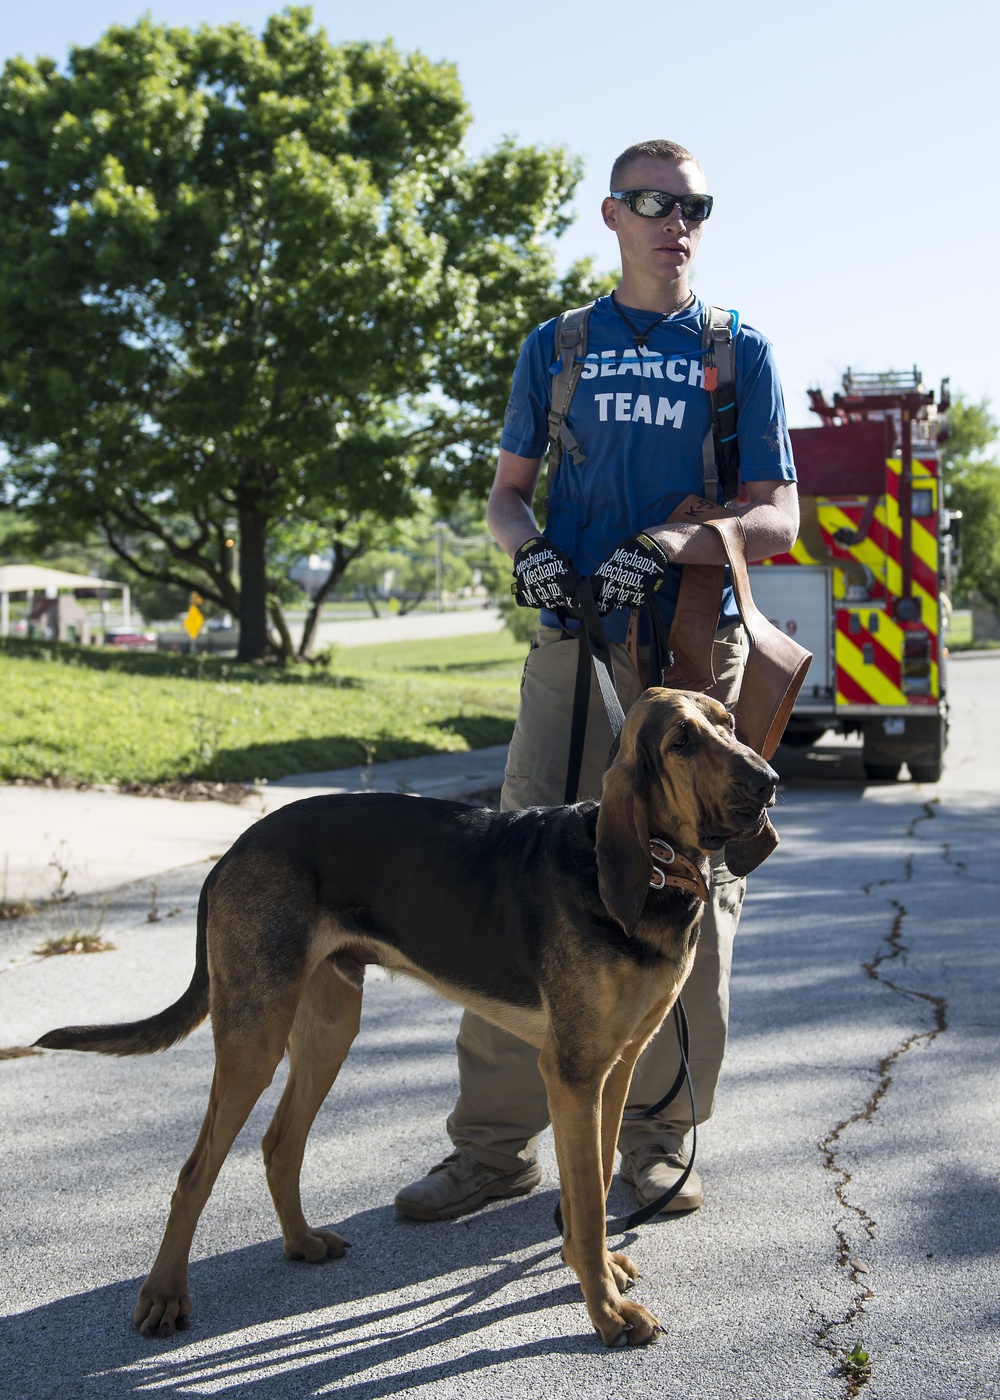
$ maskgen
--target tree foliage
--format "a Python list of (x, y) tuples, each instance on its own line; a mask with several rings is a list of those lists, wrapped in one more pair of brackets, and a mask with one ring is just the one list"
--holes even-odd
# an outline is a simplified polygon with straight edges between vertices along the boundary
[(995, 446), (1000, 428), (990, 412), (988, 400), (973, 405), (958, 399), (949, 411), (949, 437), (943, 448), (944, 475), (949, 508), (961, 512), (961, 561), (956, 590), (959, 600), (965, 602), (976, 592), (995, 612), (1000, 613), (1000, 465), (991, 451)]
[(555, 277), (550, 238), (560, 233), (579, 168), (563, 151), (504, 144), (476, 160), (461, 149), (469, 117), (454, 68), (381, 44), (332, 45), (303, 8), (271, 17), (260, 36), (237, 24), (187, 31), (151, 22), (112, 27), (94, 46), (72, 50), (65, 72), (49, 59), (9, 61), (0, 78), (0, 439), (8, 449), (7, 494), (64, 534), (100, 527), (112, 548), (143, 577), (199, 591), (240, 618), (242, 658), (260, 657), (270, 642), (289, 654), (273, 539), (306, 524), (324, 532), (334, 559), (331, 589), (380, 524), (410, 513), (421, 490), (432, 487), (444, 498), (485, 486), (517, 347), (530, 324), (594, 293), (591, 273), (582, 264), (560, 283)]
[(481, 583), (483, 570), (477, 566), (486, 552), (491, 565), (498, 548), (486, 533), (485, 521), (476, 535), (463, 536), (456, 533), (450, 522), (436, 518), (431, 501), (425, 501), (413, 516), (382, 531), (379, 543), (370, 548), (347, 573), (348, 588), (361, 591), (374, 616), (380, 616), (385, 606), (400, 616), (417, 608), (426, 600), (446, 595), (456, 595)]

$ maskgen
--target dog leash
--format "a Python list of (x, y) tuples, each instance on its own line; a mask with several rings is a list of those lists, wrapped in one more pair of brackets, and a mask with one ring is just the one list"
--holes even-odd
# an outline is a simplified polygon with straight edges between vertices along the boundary
[(683, 1190), (693, 1171), (697, 1147), (697, 1123), (694, 1092), (689, 1066), (690, 1044), (689, 1024), (682, 1002), (678, 997), (673, 1009), (681, 1056), (681, 1064), (674, 1082), (665, 1095), (651, 1107), (631, 1113), (623, 1113), (622, 1121), (641, 1121), (650, 1119), (671, 1103), (686, 1082), (690, 1101), (692, 1121), (692, 1140), (689, 1160), (679, 1179), (657, 1198), (620, 1220), (608, 1223), (609, 1233), (621, 1233), (645, 1223), (661, 1211)]
[(612, 657), (597, 607), (591, 578), (587, 577), (581, 583), (575, 598), (577, 606), (575, 613), (579, 620), (577, 665), (572, 712), (569, 753), (567, 763), (564, 805), (571, 805), (577, 801), (589, 707), (591, 668), (596, 677), (614, 742), (618, 737), (624, 724), (625, 716), (616, 690)]
[[(564, 803), (569, 806), (577, 800), (589, 704), (591, 668), (595, 673), (614, 743), (617, 739), (626, 719), (616, 690), (612, 657), (596, 603), (592, 581), (589, 577), (583, 580), (577, 593), (575, 612), (579, 621), (579, 645)], [(659, 1212), (682, 1191), (693, 1171), (697, 1145), (697, 1124), (695, 1100), (689, 1066), (690, 1030), (682, 1002), (678, 997), (673, 1009), (681, 1059), (680, 1067), (671, 1088), (653, 1105), (643, 1110), (623, 1114), (622, 1121), (643, 1121), (653, 1117), (672, 1102), (686, 1082), (690, 1100), (692, 1120), (692, 1144), (690, 1158), (680, 1177), (667, 1191), (621, 1220), (608, 1223), (609, 1233), (621, 1233), (646, 1222)], [(661, 659), (657, 665), (672, 661), (660, 628), (654, 627), (655, 649)], [(556, 1205), (555, 1216), (556, 1227), (563, 1233), (561, 1205)]]
[[(577, 634), (565, 633), (578, 638), (578, 654), (563, 805), (571, 805), (577, 801), (589, 708), (591, 668), (595, 674), (611, 732), (612, 744), (616, 741), (624, 724), (625, 716), (616, 689), (612, 656), (594, 594), (592, 578), (583, 579), (575, 596), (572, 614), (579, 622)], [(664, 667), (673, 667), (673, 657), (662, 621), (655, 607), (647, 607), (645, 611), (650, 623), (650, 675), (660, 677)], [(638, 610), (633, 610), (633, 620), (630, 624), (630, 639), (637, 628)]]

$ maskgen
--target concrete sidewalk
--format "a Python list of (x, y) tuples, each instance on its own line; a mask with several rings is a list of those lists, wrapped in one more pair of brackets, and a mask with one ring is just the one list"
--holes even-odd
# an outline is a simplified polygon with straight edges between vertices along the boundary
[(73, 894), (92, 895), (219, 857), (247, 827), (267, 813), (302, 798), (339, 792), (388, 791), (459, 799), (498, 787), (502, 781), (506, 745), (468, 752), (436, 754), (341, 770), (302, 774), (248, 789), (246, 799), (238, 804), (222, 801), (186, 801), (121, 794), (109, 789), (60, 789), (32, 786), (0, 786), (0, 901), (10, 904), (36, 903)]

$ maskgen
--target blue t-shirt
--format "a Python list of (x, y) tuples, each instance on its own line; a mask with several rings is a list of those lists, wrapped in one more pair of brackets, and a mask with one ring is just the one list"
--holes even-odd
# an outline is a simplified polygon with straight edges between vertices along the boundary
[[(705, 308), (701, 301), (655, 326), (645, 348), (636, 349), (632, 332), (608, 296), (596, 300), (589, 321), (587, 357), (569, 411), (568, 424), (587, 458), (579, 467), (565, 453), (554, 475), (543, 535), (569, 555), (582, 577), (591, 574), (618, 544), (640, 530), (663, 524), (688, 494), (704, 494), (702, 442), (711, 425), (711, 399), (705, 388), (701, 340)], [(795, 474), (782, 394), (769, 342), (753, 328), (741, 324), (736, 340), (736, 390), (741, 480), (795, 480)], [(515, 369), (500, 445), (520, 457), (541, 457), (547, 443), (552, 380), (558, 369), (554, 347), (555, 319), (536, 327), (524, 344)], [(680, 583), (681, 568), (674, 564), (653, 600), (669, 629)], [(629, 612), (622, 608), (604, 619), (608, 640), (624, 642)], [(625, 316), (640, 331), (656, 323), (656, 313), (624, 307)], [(726, 587), (720, 624), (739, 619), (731, 589)], [(543, 610), (542, 621), (551, 626), (561, 625), (555, 615)]]

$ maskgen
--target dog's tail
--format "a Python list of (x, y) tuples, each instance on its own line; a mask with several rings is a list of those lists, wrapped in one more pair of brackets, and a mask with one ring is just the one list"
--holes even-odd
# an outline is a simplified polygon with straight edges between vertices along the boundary
[(189, 987), (176, 1002), (158, 1014), (137, 1022), (91, 1026), (69, 1026), (50, 1031), (36, 1041), (35, 1046), (52, 1049), (71, 1049), (123, 1056), (149, 1054), (165, 1050), (187, 1036), (204, 1021), (209, 1011), (209, 973), (207, 952), (208, 890), (203, 886), (199, 902), (197, 921), (196, 965)]

